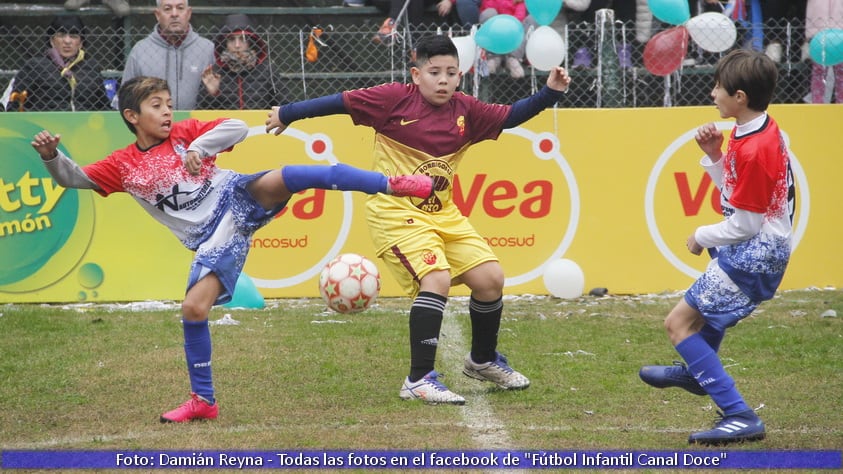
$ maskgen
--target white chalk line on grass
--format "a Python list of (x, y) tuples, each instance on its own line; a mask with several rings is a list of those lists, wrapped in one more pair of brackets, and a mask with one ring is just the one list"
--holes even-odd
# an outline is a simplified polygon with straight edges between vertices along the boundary
[[(466, 398), (466, 404), (460, 407), (462, 423), (469, 431), (472, 438), (479, 449), (498, 450), (507, 450), (513, 445), (504, 424), (500, 421), (483, 393), (476, 390), (471, 396)], [(454, 312), (447, 312), (444, 316), (441, 333), (449, 336), (445, 338), (440, 337), (440, 347), (444, 349), (444, 354), (437, 354), (437, 360), (448, 360), (447, 365), (453, 374), (461, 374), (465, 356), (469, 351), (466, 347), (459, 323)], [(525, 471), (519, 469), (505, 468), (487, 468), (482, 471), (497, 471), (503, 469), (510, 473), (521, 473)], [(441, 343), (444, 339), (446, 343), (443, 348)]]
[[(485, 396), (479, 390), (466, 399), (466, 404), (460, 408), (463, 425), (469, 429), (471, 436), (478, 448), (489, 449), (503, 449), (510, 448), (512, 443), (504, 425), (495, 415), (494, 411)], [(461, 374), (465, 356), (469, 351), (465, 346), (465, 341), (459, 324), (456, 320), (457, 314), (449, 311), (444, 315), (441, 333), (447, 337), (440, 337), (440, 349), (444, 349), (442, 354), (437, 355), (438, 361), (447, 361), (445, 365), (449, 367), (449, 373)]]

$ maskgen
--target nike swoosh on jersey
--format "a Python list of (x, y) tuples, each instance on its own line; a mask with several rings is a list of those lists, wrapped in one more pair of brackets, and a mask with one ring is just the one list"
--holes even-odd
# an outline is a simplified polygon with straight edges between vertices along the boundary
[(403, 119), (401, 119), (400, 124), (402, 126), (408, 125), (414, 123), (418, 121), (420, 119), (411, 120), (407, 121)]

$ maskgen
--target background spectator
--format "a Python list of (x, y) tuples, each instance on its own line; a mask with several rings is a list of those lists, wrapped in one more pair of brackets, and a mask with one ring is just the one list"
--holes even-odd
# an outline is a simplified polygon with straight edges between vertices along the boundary
[(214, 46), (211, 41), (198, 35), (191, 27), (190, 20), (192, 11), (187, 0), (157, 0), (155, 12), (157, 24), (151, 33), (132, 48), (126, 63), (122, 78), (122, 83), (138, 76), (150, 76), (165, 79), (168, 83), (172, 94), (173, 106), (176, 110), (190, 110), (195, 108), (202, 81), (201, 77), (204, 70), (214, 63)]
[[(527, 38), (526, 34), (532, 25), (533, 29), (539, 26), (536, 22), (528, 13), (526, 5), (523, 0), (483, 0), (481, 4), (481, 9), (479, 19), (480, 24), (499, 14), (511, 15), (521, 21), (524, 27), (525, 36), (520, 46), (515, 50), (505, 56), (505, 65), (511, 77), (516, 79), (523, 78), (525, 74), (522, 63), (525, 55)], [(500, 67), (503, 56), (490, 54), (487, 58), (487, 64), (490, 75), (496, 73)]]
[(396, 22), (406, 3), (406, 10), (407, 20), (410, 25), (416, 25), (421, 23), (423, 19), (425, 6), (437, 4), (437, 0), (390, 0), (388, 16), (384, 21), (378, 32), (371, 40), (377, 44), (390, 45), (394, 42), (397, 33), (396, 28), (400, 22)]
[(440, 0), (437, 4), (437, 11), (440, 17), (447, 17), (456, 11), (457, 19), (459, 24), (467, 28), (471, 26), (479, 23), (479, 16), (481, 4), (481, 0)]
[(268, 55), (268, 48), (266, 42), (256, 34), (249, 18), (243, 14), (234, 14), (226, 17), (225, 23), (215, 41), (215, 64), (206, 68), (202, 76), (204, 87), (200, 93), (199, 109), (268, 109), (282, 102)]
[[(828, 28), (843, 28), (843, 0), (808, 0), (806, 7), (806, 37), (809, 42), (819, 31)], [(812, 103), (826, 103), (831, 100), (826, 100), (826, 91), (827, 85), (834, 85), (835, 102), (839, 104), (843, 103), (843, 64), (838, 64), (829, 68), (815, 62), (812, 66), (810, 98)]]
[(43, 54), (26, 61), (13, 80), (12, 89), (7, 107), (8, 111), (62, 111), (107, 110), (109, 106), (99, 65), (96, 60), (86, 55), (83, 48), (85, 29), (84, 24), (78, 16), (71, 15), (55, 17), (48, 28), (47, 33), (48, 48)]
[[(130, 14), (130, 3), (126, 0), (102, 0), (102, 3), (110, 8), (117, 17), (124, 17)], [(64, 4), (64, 8), (68, 10), (77, 10), (84, 6), (89, 4), (91, 0), (67, 0)]]

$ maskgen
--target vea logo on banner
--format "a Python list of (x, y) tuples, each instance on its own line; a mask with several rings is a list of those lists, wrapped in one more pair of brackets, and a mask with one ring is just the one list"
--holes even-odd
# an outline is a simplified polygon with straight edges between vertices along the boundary
[[(102, 272), (96, 264), (78, 266), (90, 245), (94, 226), (94, 209), (91, 193), (62, 188), (54, 181), (31, 146), (32, 137), (43, 128), (27, 122), (17, 122), (14, 129), (6, 128), (2, 129), (5, 158), (0, 166), (0, 259), (4, 263), (0, 268), (0, 292), (23, 293), (44, 289), (63, 279), (75, 270), (81, 286), (78, 299), (87, 299), (87, 290), (93, 290), (102, 282)], [(61, 150), (69, 155), (66, 149)]]
[[(650, 172), (645, 195), (645, 212), (648, 230), (659, 251), (676, 269), (693, 278), (698, 278), (709, 261), (687, 252), (686, 239), (701, 225), (715, 224), (723, 219), (720, 201), (720, 192), (699, 162), (704, 157), (694, 138), (697, 128), (684, 132), (666, 147)], [(796, 210), (793, 224), (792, 247), (796, 248), (804, 233), (809, 219), (810, 193), (806, 176), (793, 151), (789, 149), (791, 166), (796, 184)], [(724, 133), (724, 147), (735, 124), (728, 120), (714, 124)], [(786, 133), (782, 132), (788, 147), (790, 140)]]

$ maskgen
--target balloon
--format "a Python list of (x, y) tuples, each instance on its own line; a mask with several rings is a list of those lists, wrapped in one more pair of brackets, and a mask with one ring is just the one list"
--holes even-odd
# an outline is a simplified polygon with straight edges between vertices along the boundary
[(532, 66), (537, 69), (543, 71), (548, 71), (555, 67), (560, 65), (564, 60), (566, 53), (564, 41), (558, 33), (554, 29), (549, 26), (540, 26), (532, 32), (528, 38), (526, 46), (526, 56)]
[(648, 0), (649, 7), (655, 17), (663, 22), (673, 25), (681, 25), (690, 19), (690, 9), (688, 0)]
[(545, 286), (552, 295), (559, 298), (576, 298), (582, 296), (584, 288), (584, 275), (582, 269), (574, 261), (567, 259), (558, 259), (548, 264), (545, 268), (543, 279)]
[(652, 37), (648, 42), (645, 47), (643, 56), (645, 68), (654, 75), (661, 76), (667, 76), (680, 68), (683, 60), (687, 54), (689, 34), (687, 29), (683, 26), (677, 26), (660, 32)]
[(811, 59), (817, 63), (827, 67), (836, 65), (843, 62), (843, 29), (822, 29), (811, 40), (809, 44), (809, 51)]
[(526, 0), (525, 3), (528, 11), (539, 25), (545, 26), (551, 24), (557, 16), (562, 6), (562, 0)]
[(247, 308), (262, 309), (265, 305), (265, 301), (252, 280), (245, 272), (241, 272), (237, 280), (231, 301), (222, 306), (232, 308)]
[(459, 57), (459, 68), (461, 72), (465, 74), (470, 70), (474, 63), (476, 54), (476, 44), (474, 40), (471, 36), (466, 36), (462, 37), (455, 37), (451, 38), (457, 49)]
[(737, 33), (734, 22), (724, 14), (716, 12), (705, 12), (690, 19), (685, 26), (687, 29), (692, 40), (701, 48), (706, 51), (716, 53), (722, 52), (727, 50), (735, 44)]
[(513, 16), (505, 14), (500, 14), (492, 17), (485, 21), (480, 27), (475, 36), (475, 40), (478, 45), (490, 52), (497, 54), (507, 54), (518, 48), (522, 43), (524, 36), (524, 29), (522, 24), (518, 19)]

